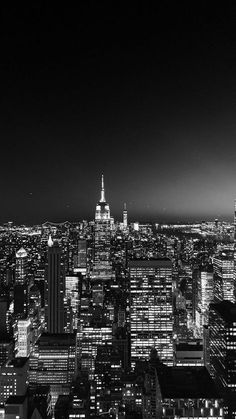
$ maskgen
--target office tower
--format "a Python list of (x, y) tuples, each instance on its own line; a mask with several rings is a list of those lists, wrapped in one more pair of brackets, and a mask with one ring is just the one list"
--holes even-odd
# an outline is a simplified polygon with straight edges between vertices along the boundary
[(85, 240), (80, 239), (79, 241), (78, 239), (78, 268), (86, 269), (87, 265), (87, 241)]
[(91, 308), (90, 308), (87, 319), (83, 318), (79, 328), (78, 337), (78, 350), (79, 354), (80, 366), (82, 371), (87, 371), (90, 378), (93, 378), (95, 365), (95, 360), (97, 353), (97, 348), (99, 345), (112, 344), (112, 325), (105, 316), (105, 310), (100, 306), (96, 306)]
[(27, 273), (28, 257), (27, 253), (23, 247), (16, 252), (16, 266), (15, 273), (14, 296), (14, 316), (16, 317), (23, 318), (27, 316), (28, 310), (28, 292)]
[[(228, 404), (228, 408), (231, 408), (232, 401), (236, 401), (236, 304), (234, 304), (229, 301), (222, 301), (222, 302), (210, 305), (209, 320), (209, 352), (210, 372), (219, 390), (224, 397)], [(236, 412), (236, 402), (234, 406)]]
[(14, 285), (14, 316), (18, 318), (23, 318), (27, 317), (28, 311), (28, 285), (26, 280), (24, 284), (22, 284), (22, 283)]
[(29, 357), (31, 349), (32, 335), (31, 325), (31, 321), (29, 317), (25, 319), (18, 319), (15, 321), (14, 328), (15, 351), (15, 357)]
[(31, 322), (32, 334), (31, 333), (32, 345), (33, 345), (41, 334), (43, 326), (44, 326), (44, 318), (42, 308), (42, 301), (40, 292), (37, 286), (35, 285), (34, 285), (30, 288), (29, 293), (29, 309), (28, 316)]
[(9, 396), (21, 396), (25, 395), (27, 388), (27, 382), (28, 362), (28, 358), (16, 358), (7, 362), (5, 365), (1, 367), (0, 372), (0, 404), (5, 403)]
[(143, 417), (148, 418), (208, 418), (213, 417), (217, 419), (224, 418), (223, 401), (214, 385), (213, 381), (208, 372), (204, 367), (166, 367), (146, 374), (145, 378), (143, 396)]
[(65, 277), (65, 296), (67, 303), (66, 305), (68, 310), (70, 307), (72, 312), (72, 331), (74, 330), (73, 329), (77, 329), (78, 318), (79, 302), (79, 277), (75, 275), (69, 275)]
[(214, 280), (213, 287), (214, 297), (215, 303), (220, 301), (225, 300), (231, 301), (233, 304), (235, 301), (234, 288), (235, 290), (234, 281), (234, 260), (233, 251), (226, 251), (220, 252), (217, 256), (213, 258)]
[(8, 302), (8, 298), (5, 296), (0, 296), (0, 335), (3, 336), (7, 334), (7, 312), (9, 303)]
[(123, 216), (123, 227), (126, 232), (128, 225), (128, 214), (127, 212), (126, 203), (124, 203)]
[(0, 335), (0, 367), (4, 365), (5, 363), (13, 358), (14, 344), (13, 339), (12, 339), (8, 336)]
[(208, 325), (209, 319), (209, 306), (213, 299), (213, 273), (210, 267), (209, 270), (205, 269), (198, 272), (197, 289), (197, 301), (195, 317), (197, 326), (201, 331), (201, 335), (203, 332), (203, 326)]
[(131, 363), (134, 367), (135, 361), (148, 359), (152, 348), (156, 348), (159, 358), (168, 365), (173, 365), (173, 319), (172, 296), (172, 262), (168, 259), (154, 259), (152, 260), (132, 260), (129, 262), (130, 282), (130, 319), (131, 341)]
[(63, 333), (65, 330), (65, 312), (64, 305), (65, 285), (65, 281), (64, 268), (62, 260), (61, 249), (57, 242), (53, 242), (50, 235), (48, 243), (48, 248), (46, 269), (45, 290), (45, 317), (46, 329), (48, 333)]
[(107, 279), (111, 277), (110, 247), (111, 237), (111, 221), (109, 204), (107, 203), (105, 198), (104, 179), (103, 174), (102, 176), (101, 197), (99, 201), (96, 206), (95, 216), (94, 233), (94, 264), (93, 275), (96, 277), (100, 277), (104, 279)]
[(118, 412), (122, 396), (122, 387), (120, 382), (122, 374), (122, 362), (119, 354), (117, 350), (115, 350), (113, 346), (108, 345), (104, 345), (98, 347), (95, 363), (95, 403), (97, 416), (103, 414), (112, 409)]
[(27, 275), (28, 257), (27, 253), (23, 247), (16, 252), (16, 260), (15, 279), (15, 284), (19, 284), (23, 285), (25, 282)]
[(67, 333), (59, 334), (61, 333), (53, 334), (43, 333), (38, 340), (30, 356), (29, 367), (29, 382), (30, 388), (41, 385), (50, 387), (52, 399), (52, 405), (54, 406), (59, 394), (69, 394), (71, 384), (75, 376), (77, 367), (76, 364), (76, 335)]
[(103, 285), (101, 283), (97, 282), (92, 287), (92, 303), (94, 306), (99, 305), (102, 307), (103, 307), (104, 299), (104, 292)]
[(234, 240), (233, 250), (234, 266), (234, 276), (233, 274), (234, 280), (234, 290), (235, 302), (236, 300), (236, 198), (234, 201), (234, 236), (233, 234)]

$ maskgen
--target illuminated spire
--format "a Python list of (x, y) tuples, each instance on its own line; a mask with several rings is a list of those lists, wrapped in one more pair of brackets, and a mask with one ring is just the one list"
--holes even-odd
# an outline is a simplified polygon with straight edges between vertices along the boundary
[(52, 247), (53, 245), (53, 241), (50, 233), (48, 241), (48, 247)]
[(127, 210), (126, 203), (124, 203), (124, 211), (126, 211)]
[(104, 181), (104, 176), (102, 173), (101, 186), (101, 197), (100, 202), (106, 202), (105, 197)]

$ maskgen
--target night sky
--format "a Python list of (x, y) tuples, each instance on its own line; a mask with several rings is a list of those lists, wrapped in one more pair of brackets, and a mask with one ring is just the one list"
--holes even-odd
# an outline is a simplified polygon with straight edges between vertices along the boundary
[(1, 189), (0, 222), (12, 220), (18, 223), (38, 223), (48, 220), (52, 221), (92, 219), (99, 194), (101, 173), (105, 176), (106, 197), (115, 218), (121, 219), (123, 203), (127, 203), (130, 220), (165, 221), (198, 220), (218, 218), (233, 219), (233, 203), (236, 192), (236, 5), (222, 1), (219, 8), (205, 1), (191, 2), (173, 2), (167, 0), (149, 8), (144, 1), (142, 7), (129, 5), (125, 2), (82, 1), (77, 8), (71, 8), (64, 3), (66, 9), (43, 6), (41, 1), (33, 1), (30, 7), (2, 7), (0, 24), (1, 40), (1, 54), (0, 127), (1, 149), (0, 180)]

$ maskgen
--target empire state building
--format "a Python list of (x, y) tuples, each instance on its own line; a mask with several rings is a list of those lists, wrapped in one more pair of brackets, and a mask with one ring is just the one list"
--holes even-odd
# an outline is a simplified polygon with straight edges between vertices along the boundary
[(105, 196), (104, 180), (104, 176), (102, 174), (101, 185), (101, 194), (100, 199), (96, 206), (95, 216), (94, 237), (94, 260), (93, 277), (95, 277), (103, 279), (107, 279), (112, 276), (112, 271), (110, 259), (111, 233), (111, 224), (110, 209), (109, 205), (106, 201)]

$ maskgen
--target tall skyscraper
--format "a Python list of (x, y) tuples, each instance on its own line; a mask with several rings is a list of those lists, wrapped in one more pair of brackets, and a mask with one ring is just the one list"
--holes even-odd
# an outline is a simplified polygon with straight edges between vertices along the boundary
[(168, 259), (155, 259), (151, 260), (132, 260), (129, 262), (130, 282), (130, 317), (131, 339), (131, 364), (134, 366), (135, 361), (148, 359), (150, 355), (151, 349), (155, 348), (160, 359), (168, 365), (173, 365), (173, 318), (172, 295), (172, 262)]
[(110, 209), (109, 205), (106, 201), (105, 196), (104, 180), (104, 176), (102, 174), (101, 189), (101, 196), (99, 201), (96, 206), (95, 216), (94, 235), (94, 276), (106, 279), (106, 278), (111, 276), (110, 248), (111, 236), (111, 224)]
[(15, 283), (18, 284), (24, 284), (25, 282), (26, 277), (27, 273), (27, 256), (28, 256), (26, 251), (22, 246), (16, 253), (16, 262), (15, 279)]
[(210, 267), (207, 271), (206, 267), (205, 269), (198, 272), (196, 296), (197, 303), (196, 310), (194, 318), (196, 319), (196, 324), (203, 333), (203, 326), (208, 325), (209, 317), (209, 306), (213, 299), (213, 273)]
[(128, 215), (127, 210), (126, 203), (124, 203), (123, 216), (123, 226), (124, 230), (127, 230), (128, 224)]
[(233, 303), (235, 302), (234, 287), (234, 256), (232, 251), (223, 251), (225, 252), (220, 252), (220, 254), (213, 258), (214, 278), (214, 299), (217, 303), (217, 301), (227, 300)]
[(209, 320), (209, 354), (210, 372), (215, 381), (220, 392), (224, 397), (228, 410), (229, 418), (236, 418), (236, 337), (236, 304), (233, 304), (229, 301), (222, 301), (222, 302), (210, 305)]
[(64, 268), (62, 260), (61, 249), (58, 243), (52, 241), (50, 236), (48, 243), (48, 257), (46, 267), (45, 294), (45, 311), (46, 329), (48, 333), (63, 333), (65, 330), (65, 311), (64, 306), (65, 284), (65, 279)]
[(28, 294), (27, 271), (27, 263), (28, 265), (27, 257), (27, 253), (23, 247), (16, 252), (16, 266), (15, 273), (14, 296), (14, 315), (19, 318), (26, 318), (28, 311)]
[(235, 302), (236, 300), (236, 198), (234, 201), (234, 249), (233, 253), (234, 261), (234, 288)]

